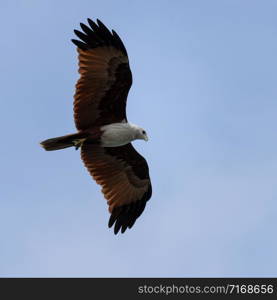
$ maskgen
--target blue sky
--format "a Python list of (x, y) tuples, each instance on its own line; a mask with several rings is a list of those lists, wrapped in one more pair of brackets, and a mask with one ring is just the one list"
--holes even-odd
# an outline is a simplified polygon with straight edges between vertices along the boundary
[[(276, 276), (277, 264), (277, 242), (276, 237), (277, 217), (277, 157), (276, 124), (277, 97), (276, 72), (277, 34), (276, 1), (233, 0), (215, 1), (157, 1), (52, 1), (19, 0), (0, 3), (1, 47), (1, 140), (0, 239), (0, 276), (70, 276), (117, 277), (156, 276), (160, 277), (261, 276)], [(145, 128), (150, 138), (149, 142), (138, 141), (133, 144), (148, 161), (153, 185), (153, 197), (133, 228), (122, 235), (115, 236), (107, 227), (108, 217), (107, 206), (98, 186), (92, 180), (80, 160), (79, 153), (72, 149), (47, 153), (37, 145), (41, 140), (75, 131), (72, 114), (72, 105), (75, 83), (78, 77), (76, 49), (70, 41), (74, 31), (87, 17), (100, 19), (110, 28), (115, 29), (123, 39), (129, 54), (134, 80), (127, 107), (129, 120)]]

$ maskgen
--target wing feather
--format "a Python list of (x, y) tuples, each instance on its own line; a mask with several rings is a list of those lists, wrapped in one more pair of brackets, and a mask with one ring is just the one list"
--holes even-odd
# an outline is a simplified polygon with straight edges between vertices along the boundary
[(146, 160), (135, 150), (131, 144), (119, 147), (109, 148), (105, 148), (87, 143), (83, 143), (81, 150), (81, 156), (84, 163), (90, 173), (97, 183), (102, 186), (102, 191), (107, 201), (111, 215), (109, 222), (109, 228), (114, 225), (114, 231), (116, 235), (121, 229), (122, 234), (128, 228), (132, 227), (136, 220), (144, 210), (146, 203), (150, 198), (152, 194), (152, 190), (148, 167)]
[(114, 31), (110, 32), (106, 26), (98, 19), (96, 23), (89, 19), (88, 20), (89, 27), (82, 23), (80, 25), (83, 32), (74, 29), (75, 34), (81, 40), (71, 40), (77, 47), (79, 63), (79, 72), (81, 76), (76, 85), (76, 90), (74, 98), (74, 117), (76, 126), (78, 130), (85, 130), (93, 126), (98, 126), (127, 120), (126, 113), (126, 104), (128, 93), (132, 83), (132, 74), (129, 65), (128, 56), (124, 45), (118, 35)]

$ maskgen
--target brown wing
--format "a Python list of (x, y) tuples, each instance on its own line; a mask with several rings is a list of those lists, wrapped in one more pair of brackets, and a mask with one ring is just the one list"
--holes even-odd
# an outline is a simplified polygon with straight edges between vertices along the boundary
[(119, 147), (105, 148), (84, 143), (81, 149), (81, 156), (84, 163), (90, 173), (98, 184), (102, 185), (102, 191), (108, 203), (111, 216), (109, 222), (109, 227), (112, 227), (115, 222), (114, 233), (117, 234), (120, 229), (123, 234), (127, 228), (131, 228), (144, 209), (147, 201), (149, 200), (152, 194), (152, 190), (147, 162), (133, 147), (131, 144)]
[(128, 93), (132, 83), (132, 75), (129, 66), (128, 56), (125, 48), (121, 40), (115, 31), (110, 32), (101, 21), (97, 20), (97, 24), (88, 18), (89, 27), (81, 23), (82, 32), (76, 30), (73, 32), (83, 41), (72, 40), (77, 47), (79, 62), (79, 72), (81, 76), (76, 85), (76, 92), (74, 98), (74, 117), (76, 126), (78, 130), (83, 130), (96, 125), (103, 125), (127, 120), (126, 115), (126, 104)]

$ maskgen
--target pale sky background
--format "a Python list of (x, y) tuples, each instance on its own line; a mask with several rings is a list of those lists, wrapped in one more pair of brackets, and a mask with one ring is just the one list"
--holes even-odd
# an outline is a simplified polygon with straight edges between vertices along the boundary
[[(277, 276), (277, 143), (276, 138), (277, 80), (277, 2), (248, 0), (150, 1), (93, 1), (18, 0), (0, 2), (1, 46), (1, 121), (0, 258), (0, 276), (25, 276), (154, 277)], [(74, 132), (72, 105), (75, 83), (78, 77), (76, 50), (70, 39), (74, 37), (73, 32), (88, 17), (102, 20), (108, 27), (116, 30), (123, 40), (128, 51), (134, 79), (127, 108), (129, 120), (146, 128), (150, 138), (149, 142), (138, 141), (133, 144), (148, 161), (153, 185), (153, 195), (144, 212), (132, 229), (116, 236), (107, 226), (109, 216), (104, 198), (84, 167), (77, 152), (73, 148), (54, 152), (46, 152), (38, 146), (41, 140)]]

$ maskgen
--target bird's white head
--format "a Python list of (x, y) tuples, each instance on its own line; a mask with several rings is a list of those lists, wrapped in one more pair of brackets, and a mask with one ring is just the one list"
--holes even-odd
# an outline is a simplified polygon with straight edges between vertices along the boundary
[(144, 129), (140, 128), (139, 133), (140, 131), (139, 137), (140, 135), (139, 139), (144, 139), (142, 140), (148, 141), (148, 137), (146, 131)]
[(133, 128), (135, 132), (135, 139), (139, 139), (143, 140), (148, 141), (148, 137), (146, 131), (142, 128), (134, 124), (131, 124), (131, 125)]

